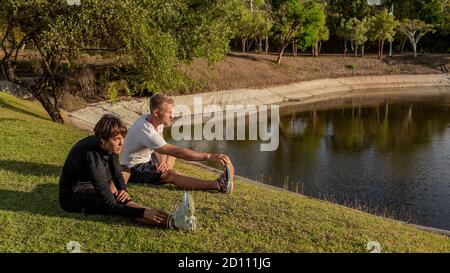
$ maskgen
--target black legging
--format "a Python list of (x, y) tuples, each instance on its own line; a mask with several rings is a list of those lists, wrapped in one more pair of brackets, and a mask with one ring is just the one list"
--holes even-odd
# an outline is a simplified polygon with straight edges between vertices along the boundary
[(117, 205), (112, 208), (109, 207), (105, 202), (95, 191), (91, 183), (89, 182), (79, 182), (75, 188), (73, 194), (59, 194), (59, 200), (60, 206), (67, 212), (79, 213), (83, 212), (89, 214), (113, 214), (126, 217), (133, 218), (142, 218), (144, 213), (145, 208), (134, 208), (126, 206), (126, 205), (130, 200), (123, 202), (118, 202), (117, 200)]

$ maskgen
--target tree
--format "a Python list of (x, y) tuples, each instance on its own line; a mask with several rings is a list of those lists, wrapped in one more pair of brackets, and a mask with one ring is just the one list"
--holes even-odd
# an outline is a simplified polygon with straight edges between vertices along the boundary
[(262, 43), (263, 39), (266, 41), (265, 46), (265, 53), (268, 54), (268, 40), (269, 34), (273, 24), (271, 19), (270, 12), (270, 7), (266, 6), (264, 10), (260, 10), (256, 11), (255, 17), (257, 22), (256, 27), (256, 37), (258, 40), (258, 49), (261, 53), (262, 51)]
[[(368, 38), (367, 37), (368, 27), (369, 23), (367, 18), (360, 20), (356, 18), (352, 18), (347, 21), (343, 20), (339, 29), (340, 33), (340, 36), (347, 40), (351, 42), (353, 48), (355, 53), (355, 58), (357, 57), (358, 47), (361, 46), (362, 55), (364, 56), (364, 45)], [(345, 45), (344, 57), (346, 50), (346, 46)]]
[(270, 17), (267, 10), (266, 4), (263, 0), (255, 1), (250, 1), (249, 6), (251, 3), (251, 8), (242, 3), (239, 6), (239, 18), (236, 37), (240, 38), (242, 46), (242, 52), (245, 52), (250, 49), (252, 43), (256, 41), (258, 50), (262, 52), (262, 39), (267, 37), (271, 27), (271, 22)]
[(369, 36), (372, 41), (378, 41), (378, 58), (381, 60), (383, 57), (383, 49), (385, 41), (393, 41), (395, 34), (395, 28), (398, 23), (395, 19), (393, 15), (389, 15), (388, 10), (384, 9), (374, 16), (370, 18)]
[(446, 17), (450, 11), (449, 12), (450, 6), (450, 0), (425, 0), (418, 2), (418, 19), (420, 19), (427, 23), (432, 24), (439, 26), (446, 23), (447, 19)]
[(241, 9), (240, 20), (238, 24), (237, 35), (241, 40), (242, 50), (242, 52), (245, 52), (247, 47), (247, 42), (250, 37), (254, 36), (256, 31), (255, 31), (252, 13), (251, 13), (249, 9), (243, 5), (242, 4)]
[[(70, 8), (64, 7), (64, 3), (48, 3), (45, 1), (12, 1), (2, 0), (0, 6), (0, 17), (4, 18), (6, 25), (6, 30), (2, 38), (0, 46), (4, 54), (0, 62), (3, 76), (10, 81), (16, 83), (25, 88), (41, 103), (48, 113), (52, 120), (59, 122), (63, 122), (59, 108), (59, 100), (60, 90), (58, 86), (61, 82), (61, 73), (67, 65), (65, 61), (73, 55), (72, 48), (74, 44), (83, 44), (82, 39), (77, 40), (76, 37), (82, 35), (82, 31), (81, 26), (85, 19), (76, 11), (76, 7)], [(31, 43), (37, 48), (40, 58), (40, 66), (41, 70), (39, 79), (32, 83), (23, 81), (16, 73), (16, 66), (17, 58), (21, 45), (27, 43)], [(18, 40), (16, 36), (17, 31), (23, 34), (23, 38)]]
[[(64, 0), (47, 1), (43, 0), (0, 0), (0, 23), (4, 29), (0, 38), (0, 49), (4, 52), (0, 62), (2, 74), (6, 79), (19, 85), (29, 91), (42, 105), (54, 121), (63, 122), (60, 109), (60, 97), (64, 93), (63, 84), (66, 76), (74, 67), (75, 62), (80, 53), (86, 50), (96, 50), (111, 52), (121, 57), (121, 65), (126, 66), (129, 73), (123, 77), (134, 77), (156, 91), (169, 89), (182, 85), (182, 75), (178, 68), (180, 61), (188, 61), (195, 57), (203, 57), (212, 62), (221, 59), (228, 50), (228, 43), (235, 30), (235, 7), (239, 0), (225, 0), (209, 1), (183, 0), (165, 1), (161, 0), (143, 1), (137, 0), (117, 1), (85, 0), (79, 5), (70, 5)], [(21, 46), (27, 42), (37, 49), (39, 68), (37, 80), (32, 82), (26, 81), (16, 72), (17, 56)]]
[(446, 34), (450, 34), (450, 2), (449, 5), (444, 16), (444, 18), (445, 18), (441, 24), (441, 28), (443, 33)]
[(371, 7), (368, 5), (367, 0), (354, 0), (350, 1), (346, 0), (326, 0), (327, 4), (326, 6), (329, 16), (336, 16), (339, 20), (342, 19), (348, 20), (351, 18), (356, 18), (360, 20), (370, 15), (371, 11)]
[(299, 44), (301, 49), (305, 50), (306, 48), (311, 47), (312, 49), (312, 57), (318, 57), (321, 47), (321, 42), (328, 40), (329, 36), (329, 31), (326, 25), (326, 16), (323, 5), (318, 3), (314, 3), (306, 10), (305, 19), (303, 24), (303, 28), (299, 30), (299, 34), (297, 36), (297, 40)]
[(430, 32), (435, 32), (434, 25), (430, 24), (428, 24), (420, 20), (416, 19), (411, 20), (409, 19), (405, 19), (401, 21), (402, 22), (398, 25), (398, 29), (406, 36), (407, 36), (413, 49), (414, 53), (414, 57), (417, 57), (417, 45), (421, 38), (426, 34)]
[(285, 50), (288, 45), (292, 42), (294, 38), (301, 26), (303, 22), (304, 18), (304, 6), (302, 2), (298, 0), (277, 0), (273, 2), (273, 6), (274, 10), (272, 13), (273, 24), (272, 30), (273, 36), (279, 44), (278, 53), (277, 63), (280, 64)]
[(341, 19), (340, 25), (338, 27), (336, 31), (337, 36), (343, 39), (343, 49), (344, 47), (343, 53), (344, 57), (346, 56), (348, 49), (347, 50), (347, 45), (351, 38), (351, 34), (349, 29), (347, 29), (347, 23), (345, 19)]
[(368, 25), (368, 21), (367, 17), (361, 20), (360, 20), (356, 18), (351, 18), (348, 23), (349, 27), (348, 28), (350, 31), (350, 40), (353, 44), (355, 48), (355, 58), (357, 58), (358, 48), (360, 46), (361, 46), (362, 56), (364, 56), (364, 45), (368, 38), (367, 39)]
[[(415, 0), (385, 0), (384, 3), (387, 7), (394, 3), (395, 10), (394, 12), (397, 19), (401, 20), (404, 19), (418, 19), (424, 21), (425, 23), (434, 25), (436, 31), (434, 35), (427, 35), (421, 40), (422, 47), (427, 47), (427, 49), (439, 52), (447, 51), (450, 31), (447, 31), (450, 17), (450, 0), (423, 0), (419, 1)], [(402, 48), (408, 38), (401, 41), (400, 45)]]

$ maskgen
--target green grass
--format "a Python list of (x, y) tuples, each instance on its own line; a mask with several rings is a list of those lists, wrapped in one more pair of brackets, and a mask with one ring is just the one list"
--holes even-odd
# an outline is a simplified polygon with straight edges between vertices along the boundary
[[(450, 238), (422, 231), (394, 221), (338, 206), (334, 204), (239, 181), (236, 181), (235, 193), (231, 195), (203, 192), (191, 192), (195, 200), (199, 227), (197, 232), (193, 233), (144, 226), (123, 218), (108, 216), (93, 216), (66, 213), (58, 207), (58, 180), (61, 168), (68, 151), (75, 142), (88, 134), (75, 128), (51, 122), (38, 103), (21, 100), (0, 92), (0, 252), (64, 252), (68, 241), (79, 241), (82, 252), (365, 252), (367, 242), (374, 240), (380, 242), (383, 252), (450, 252)], [(171, 186), (130, 185), (130, 194), (138, 202), (148, 206), (172, 211), (181, 198), (183, 192)], [(178, 163), (177, 167), (183, 174), (212, 179), (215, 175), (202, 169), (186, 164)]]

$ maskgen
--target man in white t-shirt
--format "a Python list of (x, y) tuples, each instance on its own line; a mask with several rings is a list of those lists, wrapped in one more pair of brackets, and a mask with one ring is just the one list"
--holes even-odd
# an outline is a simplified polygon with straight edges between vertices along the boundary
[[(170, 126), (172, 121), (172, 111), (174, 102), (169, 96), (162, 94), (154, 94), (150, 100), (150, 114), (143, 115), (136, 121), (128, 131), (125, 140), (123, 149), (120, 155), (120, 159), (122, 166), (122, 173), (126, 182), (135, 183), (165, 184), (168, 183), (176, 185), (180, 188), (192, 190), (216, 190), (222, 193), (231, 193), (233, 190), (233, 184), (234, 168), (228, 156), (224, 154), (214, 154), (194, 151), (166, 143), (162, 135), (164, 126)], [(175, 158), (179, 158), (190, 161), (203, 161), (218, 162), (225, 166), (225, 171), (215, 181), (206, 181), (182, 175), (173, 169)]]

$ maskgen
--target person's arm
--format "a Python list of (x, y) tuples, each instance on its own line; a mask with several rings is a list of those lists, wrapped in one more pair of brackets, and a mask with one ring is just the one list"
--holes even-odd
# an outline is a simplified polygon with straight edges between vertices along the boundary
[(85, 160), (86, 160), (87, 169), (88, 175), (93, 185), (95, 191), (101, 198), (105, 203), (110, 212), (114, 214), (126, 217), (135, 218), (141, 218), (143, 214), (144, 210), (129, 207), (123, 204), (119, 204), (114, 197), (112, 193), (106, 180), (106, 168), (100, 162), (96, 162), (96, 160), (94, 152), (87, 152)]
[(222, 154), (214, 154), (194, 151), (186, 148), (178, 147), (174, 145), (170, 144), (166, 144), (156, 150), (158, 153), (168, 155), (185, 160), (190, 161), (204, 161), (219, 162), (225, 165), (231, 163), (230, 159), (226, 155)]
[[(161, 154), (157, 152), (155, 152), (156, 155), (158, 159), (159, 164), (160, 163), (164, 162), (164, 164), (167, 160), (167, 155)], [(163, 129), (158, 128), (157, 130), (158, 130), (159, 134), (163, 140), (164, 138), (163, 133)], [(161, 124), (160, 126), (162, 126)]]
[(126, 184), (122, 175), (120, 164), (119, 157), (118, 155), (113, 154), (111, 160), (107, 163), (109, 163), (109, 167), (111, 172), (113, 181), (115, 186), (118, 191), (126, 190)]
[(159, 163), (163, 163), (164, 161), (164, 164), (167, 160), (167, 155), (161, 154), (157, 152), (155, 152), (156, 157), (157, 155), (158, 161)]

